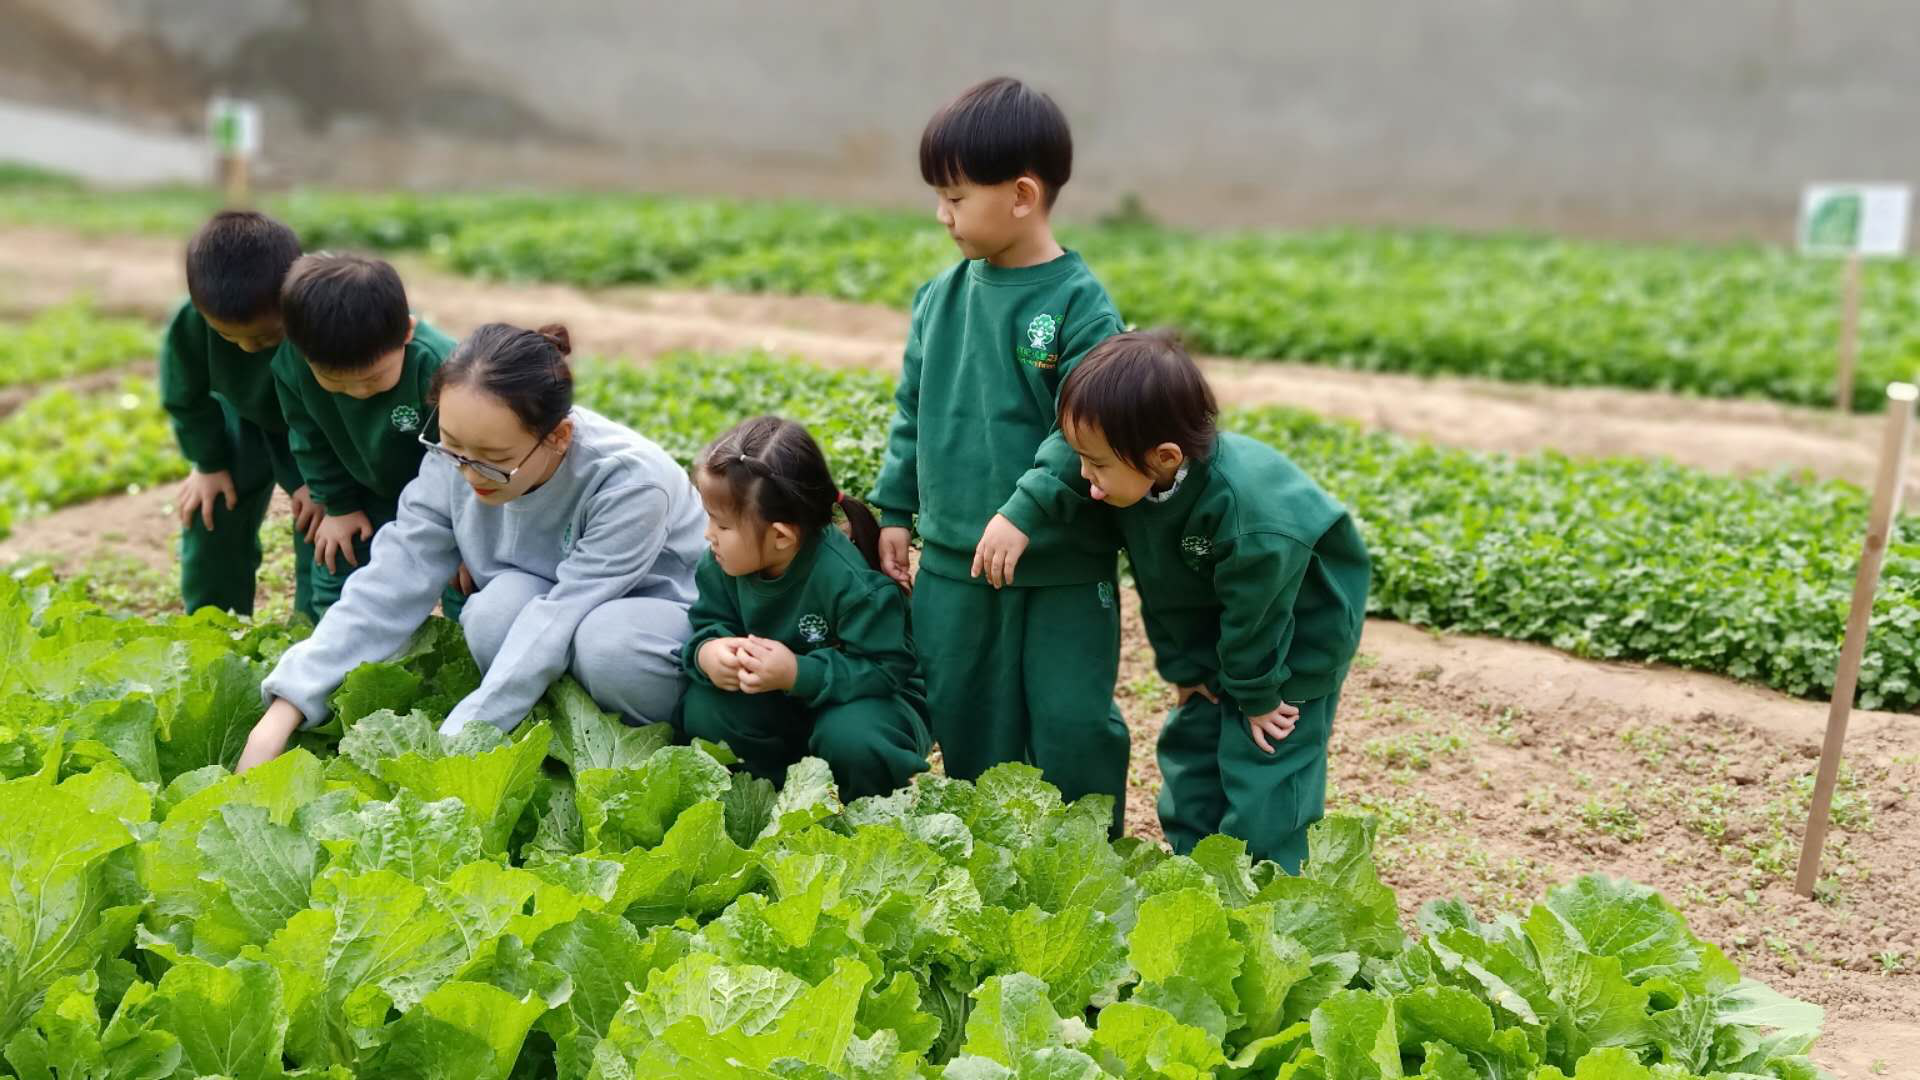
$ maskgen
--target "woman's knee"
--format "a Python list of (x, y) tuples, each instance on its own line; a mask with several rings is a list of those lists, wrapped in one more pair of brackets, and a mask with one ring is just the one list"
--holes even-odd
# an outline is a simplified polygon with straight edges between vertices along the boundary
[(472, 655), (483, 670), (489, 667), (503, 645), (515, 619), (527, 605), (550, 590), (554, 583), (530, 574), (510, 571), (495, 577), (465, 601), (459, 619)]
[(606, 604), (589, 613), (577, 629), (573, 644), (573, 673), (602, 705), (640, 721), (668, 720), (687, 685), (680, 663), (680, 648), (692, 632), (684, 608), (670, 602), (630, 597)]

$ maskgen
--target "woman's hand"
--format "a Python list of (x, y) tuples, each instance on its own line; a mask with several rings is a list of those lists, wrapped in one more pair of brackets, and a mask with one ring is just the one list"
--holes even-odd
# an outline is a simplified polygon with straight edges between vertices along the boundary
[(272, 759), (284, 751), (288, 741), (304, 720), (295, 705), (285, 699), (276, 699), (252, 730), (235, 769), (235, 773), (241, 773)]

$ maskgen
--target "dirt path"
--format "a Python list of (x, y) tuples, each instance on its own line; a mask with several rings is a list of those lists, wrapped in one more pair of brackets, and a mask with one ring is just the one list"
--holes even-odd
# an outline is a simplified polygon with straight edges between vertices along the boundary
[[(1452, 446), (1522, 453), (1549, 448), (1573, 455), (1667, 457), (1684, 464), (1727, 471), (1799, 469), (1865, 484), (1871, 479), (1878, 421), (1756, 401), (1719, 401), (1606, 389), (1558, 389), (1458, 378), (1431, 378), (1349, 371), (1301, 363), (1210, 360), (1209, 368), (1224, 401), (1235, 404), (1285, 404)], [(801, 355), (818, 362), (894, 369), (898, 364), (906, 317), (890, 309), (821, 299), (627, 288), (590, 292), (566, 286), (486, 283), (437, 271), (418, 258), (400, 258), (416, 306), (426, 317), (457, 334), (488, 321), (567, 323), (582, 351), (649, 358), (676, 349), (728, 351), (749, 348)], [(161, 317), (184, 293), (176, 243), (150, 236), (82, 236), (46, 229), (0, 230), (0, 315), (25, 313), (88, 290), (108, 309)], [(1909, 475), (1909, 489), (1920, 496), (1920, 459)]]

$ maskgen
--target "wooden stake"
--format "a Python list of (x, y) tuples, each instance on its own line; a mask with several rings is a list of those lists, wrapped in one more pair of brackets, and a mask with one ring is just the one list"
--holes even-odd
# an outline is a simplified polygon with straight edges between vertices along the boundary
[(1841, 321), (1838, 354), (1838, 368), (1836, 398), (1836, 408), (1843, 413), (1851, 412), (1854, 396), (1862, 267), (1861, 257), (1856, 251), (1847, 255), (1843, 276)]
[(251, 207), (250, 176), (250, 159), (245, 154), (228, 154), (220, 156), (220, 166), (227, 207), (239, 209)]
[(1906, 469), (1915, 405), (1920, 389), (1909, 383), (1891, 383), (1887, 389), (1888, 407), (1869, 523), (1854, 587), (1843, 648), (1838, 661), (1826, 735), (1819, 766), (1796, 879), (1796, 891), (1807, 898), (1813, 896), (1829, 822), (1829, 813), (1882, 565), (1898, 509)]

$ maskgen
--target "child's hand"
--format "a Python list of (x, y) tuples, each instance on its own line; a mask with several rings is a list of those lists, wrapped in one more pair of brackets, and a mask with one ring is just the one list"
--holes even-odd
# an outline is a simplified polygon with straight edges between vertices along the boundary
[(910, 593), (913, 584), (910, 569), (910, 532), (907, 528), (895, 526), (882, 528), (879, 533), (878, 546), (882, 571)]
[(315, 533), (324, 516), (324, 510), (313, 500), (308, 485), (303, 485), (290, 494), (294, 521), (297, 532), (309, 543), (313, 541)]
[(463, 597), (471, 597), (476, 590), (476, 585), (468, 568), (461, 562), (458, 567), (457, 571), (450, 583)]
[(1176, 708), (1184, 705), (1196, 694), (1218, 705), (1218, 697), (1203, 684), (1191, 686), (1176, 686)]
[(362, 540), (371, 540), (375, 530), (368, 515), (360, 510), (344, 515), (326, 515), (315, 532), (315, 558), (331, 573), (337, 573), (337, 559), (343, 554), (350, 566), (359, 567), (354, 541), (356, 537)]
[(790, 649), (780, 642), (756, 637), (748, 637), (742, 649), (741, 690), (749, 694), (791, 690), (797, 678), (797, 659)]
[(1016, 565), (1029, 544), (1028, 536), (1003, 515), (996, 514), (988, 524), (976, 549), (970, 576), (977, 579), (984, 573), (989, 583), (996, 589), (1013, 584)]
[(1247, 717), (1253, 740), (1265, 753), (1272, 754), (1276, 751), (1268, 741), (1269, 737), (1275, 742), (1282, 741), (1291, 734), (1299, 715), (1298, 707), (1283, 702), (1273, 711), (1262, 715)]
[(717, 688), (727, 691), (741, 691), (741, 647), (747, 643), (743, 638), (731, 637), (714, 639), (704, 642), (696, 654), (696, 661), (700, 669)]
[(223, 470), (204, 474), (196, 469), (182, 483), (178, 498), (178, 509), (182, 527), (187, 526), (196, 514), (201, 515), (205, 528), (211, 531), (216, 499), (224, 497), (227, 509), (231, 511), (237, 507), (237, 491), (229, 471)]
[(252, 730), (235, 768), (236, 773), (244, 772), (274, 758), (284, 751), (287, 742), (300, 725), (303, 719), (298, 709), (285, 699), (276, 699)]

